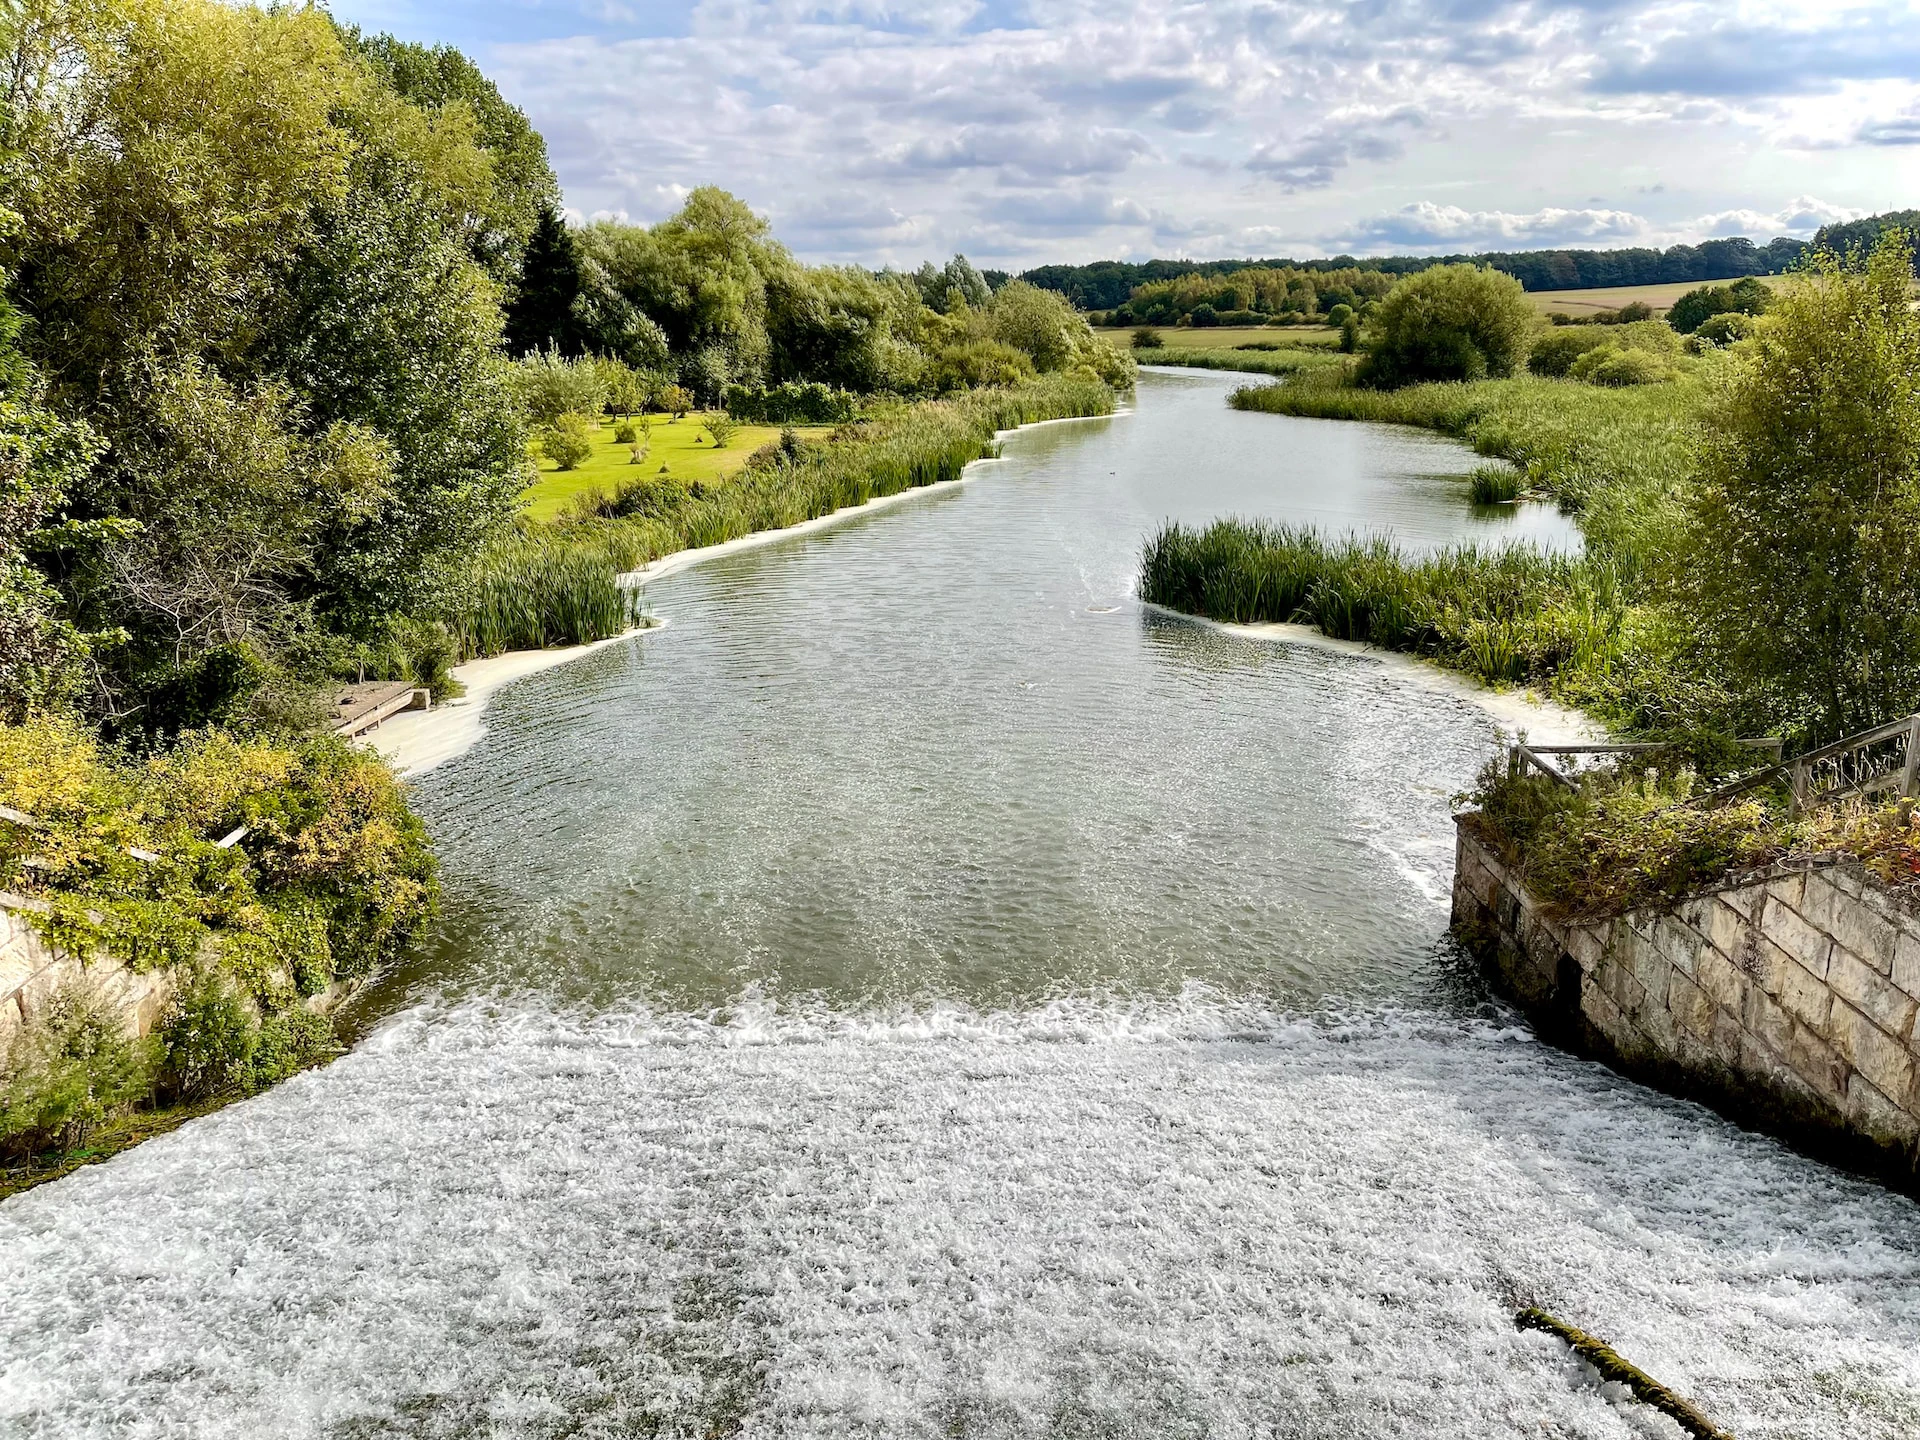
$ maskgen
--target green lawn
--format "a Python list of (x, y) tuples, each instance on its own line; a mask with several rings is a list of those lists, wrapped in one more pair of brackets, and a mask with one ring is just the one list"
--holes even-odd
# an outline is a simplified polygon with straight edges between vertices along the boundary
[[(536, 520), (553, 519), (573, 496), (592, 487), (613, 493), (620, 484), (637, 476), (658, 474), (665, 465), (670, 475), (688, 481), (711, 481), (725, 478), (739, 471), (752, 451), (779, 437), (781, 426), (740, 425), (724, 450), (712, 445), (701, 415), (696, 412), (677, 420), (661, 415), (652, 416), (652, 435), (643, 439), (648, 454), (640, 465), (631, 464), (631, 446), (614, 442), (615, 421), (599, 427), (593, 456), (572, 471), (561, 471), (535, 448), (540, 479), (523, 494), (529, 516)], [(807, 434), (830, 427), (793, 427)]]

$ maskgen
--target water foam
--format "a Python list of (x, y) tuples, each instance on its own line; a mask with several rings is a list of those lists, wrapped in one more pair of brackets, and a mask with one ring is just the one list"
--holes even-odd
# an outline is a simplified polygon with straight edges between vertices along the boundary
[(420, 1008), (394, 1019), (337, 1065), (0, 1207), (0, 1418), (23, 1435), (698, 1435), (1331, 1435), (1670, 1434), (1546, 1338), (1511, 1327), (1513, 1305), (1534, 1300), (1607, 1337), (1744, 1437), (1911, 1435), (1920, 1424), (1920, 1224), (1914, 1206), (1535, 1043), (1497, 1011), (1469, 1019), (1387, 1010), (1281, 1015), (1198, 990), (1158, 1004), (1072, 1000), (997, 1014), (950, 1005), (851, 1015), (754, 997), (697, 1017), (644, 1009), (568, 1017), (503, 1001)]

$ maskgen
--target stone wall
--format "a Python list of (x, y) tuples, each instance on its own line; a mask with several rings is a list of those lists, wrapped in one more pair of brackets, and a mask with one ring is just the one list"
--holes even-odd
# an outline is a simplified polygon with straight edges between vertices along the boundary
[(165, 1008), (174, 986), (171, 972), (163, 970), (137, 971), (101, 955), (87, 959), (55, 949), (33, 926), (27, 915), (44, 909), (44, 902), (0, 892), (0, 1049), (5, 1047), (16, 1029), (37, 1019), (54, 993), (72, 982), (88, 983), (123, 1018), (130, 1034), (149, 1034)]
[[(0, 1052), (5, 1049), (16, 1029), (40, 1017), (49, 999), (68, 983), (85, 983), (121, 1017), (129, 1035), (150, 1035), (164, 1013), (178, 977), (174, 969), (135, 970), (121, 962), (102, 955), (84, 958), (59, 950), (43, 938), (27, 917), (46, 908), (43, 901), (0, 891)], [(325, 990), (305, 998), (305, 1007), (317, 1014), (328, 1014), (359, 987), (360, 981), (337, 981)], [(291, 975), (282, 975), (283, 983), (291, 983)]]
[(1920, 921), (1854, 861), (1835, 858), (1785, 865), (1734, 879), (1675, 904), (1590, 923), (1555, 922), (1519, 884), (1465, 816), (1460, 824), (1453, 901), (1454, 930), (1485, 962), (1497, 986), (1527, 1013), (1546, 1038), (1680, 1095), (1704, 1101), (1741, 1121), (1920, 1194), (1920, 1054), (1914, 1029), (1920, 1005)]

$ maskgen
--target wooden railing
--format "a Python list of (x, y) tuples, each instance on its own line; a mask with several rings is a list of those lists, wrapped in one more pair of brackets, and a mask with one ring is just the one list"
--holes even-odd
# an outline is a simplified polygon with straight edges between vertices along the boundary
[[(0, 820), (31, 832), (45, 829), (45, 823), (23, 812), (8, 806), (0, 805)], [(215, 848), (230, 849), (250, 833), (251, 827), (242, 824), (214, 843)], [(162, 859), (160, 855), (137, 847), (127, 846), (124, 851), (133, 858), (145, 862), (154, 862)], [(36, 861), (29, 859), (22, 864), (35, 865)]]
[[(1850, 795), (1871, 795), (1895, 789), (1900, 800), (1913, 801), (1920, 783), (1920, 712), (1788, 759), (1782, 757), (1783, 741), (1778, 737), (1739, 740), (1739, 746), (1773, 752), (1773, 763), (1696, 797), (1695, 802), (1711, 809), (1769, 784), (1785, 783), (1790, 796), (1790, 813), (1795, 816)], [(1671, 748), (1667, 742), (1536, 745), (1519, 742), (1510, 749), (1509, 774), (1517, 778), (1534, 769), (1570, 788), (1578, 789), (1577, 772), (1551, 762), (1548, 757), (1650, 754)]]

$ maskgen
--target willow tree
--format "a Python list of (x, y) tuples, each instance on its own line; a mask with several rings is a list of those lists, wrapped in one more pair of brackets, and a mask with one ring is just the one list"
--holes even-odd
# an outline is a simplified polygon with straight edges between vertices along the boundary
[(1920, 325), (1910, 301), (1912, 246), (1904, 231), (1886, 235), (1863, 266), (1822, 251), (1730, 361), (1701, 428), (1687, 567), (1688, 598), (1721, 673), (1758, 717), (1800, 729), (1809, 739), (1834, 738), (1920, 707), (1920, 409)]

